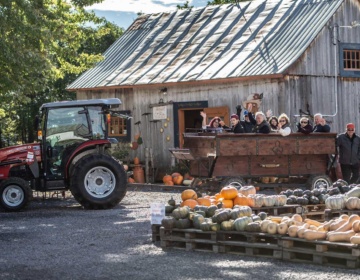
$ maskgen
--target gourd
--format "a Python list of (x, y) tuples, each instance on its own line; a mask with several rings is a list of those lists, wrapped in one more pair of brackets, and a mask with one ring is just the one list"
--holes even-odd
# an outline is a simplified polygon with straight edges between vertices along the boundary
[(181, 194), (181, 198), (183, 202), (184, 201), (188, 199), (192, 199), (196, 200), (198, 198), (197, 194), (194, 190), (190, 189), (186, 189), (188, 190), (184, 190)]
[(259, 208), (263, 206), (264, 204), (264, 196), (260, 195), (254, 195), (254, 206), (255, 208)]
[(277, 223), (281, 223), (282, 219), (282, 217), (278, 216), (271, 216), (267, 218), (269, 219), (273, 222)]
[(287, 223), (285, 222), (283, 222), (277, 225), (277, 232), (280, 234), (285, 235), (287, 233), (288, 227)]
[(230, 231), (234, 229), (234, 221), (232, 220), (228, 220), (230, 221), (225, 221), (221, 222), (220, 228), (225, 231)]
[(275, 205), (278, 206), (283, 206), (285, 205), (287, 200), (287, 196), (285, 195), (280, 195), (276, 196), (277, 199)]
[(360, 199), (356, 197), (349, 197), (346, 201), (345, 203), (345, 207), (350, 210), (359, 209), (360, 203)]
[(250, 223), (251, 222), (251, 218), (250, 218), (246, 216), (245, 217), (241, 217), (236, 219), (233, 223), (234, 229), (237, 231), (244, 231), (246, 227), (246, 225)]
[(187, 207), (180, 207), (175, 209), (174, 209), (172, 213), (172, 216), (176, 219), (182, 219), (188, 217), (189, 213), (190, 213), (190, 209)]
[(255, 197), (254, 199), (253, 195), (249, 195), (248, 197), (247, 195), (247, 202), (249, 207), (255, 207)]
[(220, 194), (225, 200), (232, 200), (237, 197), (238, 193), (238, 191), (235, 187), (231, 186), (226, 186), (221, 189)]
[(302, 222), (303, 220), (302, 216), (298, 214), (294, 214), (292, 217), (292, 219), (298, 222)]
[(225, 210), (218, 212), (213, 215), (212, 220), (212, 221), (220, 224), (222, 222), (230, 219), (230, 212)]
[(212, 217), (215, 213), (216, 210), (218, 209), (217, 206), (213, 205), (211, 207), (210, 205), (207, 209), (206, 214), (208, 217)]
[(315, 230), (306, 229), (303, 235), (305, 239), (310, 241), (319, 240), (325, 240), (327, 236), (327, 232), (323, 231), (319, 231)]
[(276, 234), (277, 232), (277, 223), (271, 221), (271, 222), (268, 223), (267, 228), (267, 232), (270, 234)]
[(309, 201), (306, 197), (302, 196), (304, 197), (297, 197), (296, 202), (297, 204), (302, 205), (306, 205), (310, 202)]
[(259, 216), (261, 220), (265, 220), (267, 217), (267, 213), (263, 212), (259, 212), (258, 215)]
[(262, 232), (267, 233), (267, 228), (268, 224), (272, 221), (268, 220), (264, 220), (260, 223), (261, 231)]
[(299, 228), (299, 227), (295, 225), (292, 225), (288, 227), (288, 235), (291, 237), (297, 237), (297, 232)]
[(198, 205), (200, 204), (197, 205), (194, 207), (194, 211), (201, 211), (206, 213), (208, 209), (208, 207), (203, 205)]
[(250, 206), (249, 205), (249, 198), (241, 194), (239, 194), (235, 197), (234, 201), (234, 205)]
[(239, 212), (241, 218), (243, 216), (251, 217), (252, 213), (252, 209), (250, 207), (246, 206), (242, 206), (239, 208), (240, 214)]
[(356, 186), (346, 193), (346, 196), (349, 197), (355, 197), (360, 198), (360, 187), (358, 186)]
[(203, 222), (200, 224), (200, 229), (203, 231), (211, 231), (211, 224), (213, 223)]
[(340, 194), (340, 191), (338, 187), (335, 187), (328, 189), (328, 193), (331, 197), (332, 196)]
[(180, 219), (175, 221), (175, 227), (181, 229), (186, 229), (191, 227), (191, 221), (187, 218), (183, 219)]
[(247, 224), (245, 228), (245, 231), (252, 232), (261, 232), (261, 228), (259, 223), (257, 222), (251, 222)]
[(244, 215), (239, 214), (241, 213), (240, 208), (235, 208), (233, 209), (232, 209), (230, 213), (231, 219), (235, 220), (240, 217)]
[(329, 232), (327, 233), (327, 237), (328, 241), (333, 242), (350, 242), (350, 238), (354, 236), (355, 234), (356, 233), (352, 230), (347, 230), (349, 231), (341, 232)]
[(355, 235), (351, 237), (350, 238), (350, 242), (353, 244), (360, 244), (360, 235), (358, 234)]
[(335, 221), (331, 224), (329, 229), (331, 230), (329, 231), (334, 231), (340, 227), (344, 224), (347, 223), (347, 220), (341, 219), (339, 219)]
[(176, 204), (176, 202), (173, 198), (172, 196), (168, 201), (168, 204), (172, 206), (175, 206)]
[(197, 199), (197, 201), (199, 205), (210, 206), (211, 204), (211, 202), (209, 198), (203, 198), (201, 197)]
[(264, 199), (264, 206), (269, 207), (271, 207), (275, 205), (276, 201), (276, 196), (272, 196), (273, 195), (269, 196), (265, 196)]
[(210, 227), (211, 229), (211, 231), (219, 231), (221, 229), (220, 224), (216, 223), (212, 223)]
[(352, 230), (357, 233), (360, 232), (360, 220), (355, 220), (357, 221), (353, 222), (352, 226)]
[(355, 221), (359, 221), (360, 219), (360, 217), (357, 215), (351, 215), (348, 220), (344, 223), (338, 228), (334, 231), (337, 232), (342, 232), (347, 231), (352, 229), (353, 224)]
[(173, 181), (166, 181), (164, 184), (167, 186), (174, 186), (174, 185)]
[(221, 199), (222, 208), (231, 208), (229, 209), (233, 208), (233, 200), (231, 199), (223, 199), (222, 201)]
[(309, 199), (309, 203), (315, 205), (319, 204), (320, 202), (320, 200), (315, 196), (311, 196)]
[(195, 214), (193, 217), (192, 221), (193, 221), (194, 228), (199, 229), (200, 229), (200, 225), (204, 222), (205, 222), (205, 220), (204, 216), (203, 216), (199, 214)]
[(172, 176), (167, 174), (163, 176), (163, 183), (165, 183), (169, 181), (173, 182), (172, 181)]
[(334, 210), (344, 209), (345, 207), (345, 197), (342, 195), (339, 195), (335, 196), (331, 196), (326, 199), (325, 204), (326, 208), (329, 209), (336, 209)]
[(174, 228), (176, 219), (174, 217), (168, 216), (166, 216), (162, 219), (161, 224), (165, 229), (170, 229)]
[(293, 191), (293, 195), (297, 196), (298, 197), (302, 197), (303, 195), (303, 190), (301, 189), (296, 189)]
[(197, 200), (192, 199), (188, 199), (184, 201), (179, 205), (182, 206), (187, 206), (191, 208), (192, 209), (194, 209), (197, 204), (198, 206), (198, 204)]
[(173, 212), (172, 211), (176, 208), (174, 206), (170, 205), (165, 205), (165, 213), (169, 214)]
[(174, 173), (172, 176), (172, 181), (173, 181), (175, 185), (181, 185), (183, 181), (183, 176), (179, 173)]
[(310, 219), (305, 219), (304, 222), (310, 224), (308, 225), (313, 225), (317, 227), (321, 226), (322, 224), (320, 222)]
[(260, 223), (261, 222), (261, 218), (257, 215), (253, 214), (251, 216), (253, 222), (257, 222)]
[(240, 188), (239, 193), (244, 194), (242, 195), (247, 196), (251, 194), (254, 195), (256, 194), (256, 188), (253, 186), (244, 186)]
[(306, 223), (302, 226), (298, 227), (297, 236), (300, 238), (304, 238), (304, 231), (308, 229), (310, 226), (310, 225)]

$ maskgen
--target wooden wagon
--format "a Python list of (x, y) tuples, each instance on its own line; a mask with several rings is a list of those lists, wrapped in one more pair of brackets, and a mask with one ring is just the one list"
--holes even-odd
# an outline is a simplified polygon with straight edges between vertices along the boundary
[[(335, 143), (336, 133), (313, 133), (306, 135), (299, 133), (293, 133), (285, 137), (278, 134), (254, 134), (212, 133), (198, 132), (196, 133), (185, 133), (183, 149), (170, 149), (176, 158), (186, 163), (192, 176), (202, 178), (216, 178), (222, 186), (231, 184), (240, 186), (253, 183), (255, 180), (259, 186), (280, 186), (288, 185), (293, 187), (301, 185), (311, 189), (322, 186), (328, 187), (333, 183), (328, 175), (335, 152)], [(267, 184), (260, 183), (263, 177), (275, 177), (279, 180)]]

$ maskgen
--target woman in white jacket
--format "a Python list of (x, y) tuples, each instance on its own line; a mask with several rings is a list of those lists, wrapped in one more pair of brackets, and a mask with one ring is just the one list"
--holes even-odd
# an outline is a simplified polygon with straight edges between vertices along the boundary
[(279, 122), (278, 127), (278, 133), (279, 133), (283, 136), (287, 136), (292, 132), (290, 127), (290, 123), (289, 119), (287, 115), (283, 113), (278, 118)]

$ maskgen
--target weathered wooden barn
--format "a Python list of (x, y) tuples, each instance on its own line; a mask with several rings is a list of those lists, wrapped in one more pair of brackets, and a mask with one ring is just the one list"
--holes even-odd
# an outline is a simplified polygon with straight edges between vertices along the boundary
[(275, 115), (285, 112), (291, 117), (291, 121), (295, 123), (301, 110), (322, 113), (330, 123), (333, 132), (342, 132), (347, 121), (359, 125), (360, 55), (360, 0), (257, 0), (241, 3), (146, 15), (139, 16), (122, 36), (104, 54), (105, 59), (100, 63), (80, 76), (66, 89), (76, 92), (77, 99), (117, 97), (123, 101), (121, 111), (134, 117), (129, 120), (113, 118), (110, 127), (111, 136), (131, 143), (140, 132), (144, 142), (134, 153), (144, 160), (144, 147), (152, 147), (156, 166), (167, 168), (171, 162), (171, 154), (167, 149), (182, 146), (182, 134), (186, 128), (199, 127), (199, 112), (207, 107), (211, 114), (220, 114), (228, 121), (229, 114), (235, 112), (235, 107), (253, 93), (263, 93), (262, 110), (272, 109)]

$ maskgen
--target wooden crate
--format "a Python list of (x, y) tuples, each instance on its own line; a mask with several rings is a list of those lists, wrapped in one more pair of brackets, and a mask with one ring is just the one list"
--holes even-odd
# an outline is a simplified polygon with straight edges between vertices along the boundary
[(335, 266), (345, 268), (360, 268), (360, 247), (349, 243), (345, 243), (322, 241), (308, 241), (299, 238), (281, 237), (282, 255), (284, 260), (306, 263), (326, 265)]
[(318, 204), (314, 205), (305, 205), (301, 206), (301, 214), (304, 220), (305, 219), (307, 218), (315, 220), (322, 222), (325, 221), (325, 204)]
[(302, 209), (300, 205), (286, 205), (282, 206), (262, 207), (252, 208), (253, 213), (256, 214), (261, 213), (259, 212), (264, 212), (268, 214), (268, 216), (292, 216), (292, 215), (297, 213), (300, 214), (302, 213)]
[(159, 242), (160, 240), (160, 229), (161, 225), (153, 224), (151, 225), (152, 237), (152, 242)]

